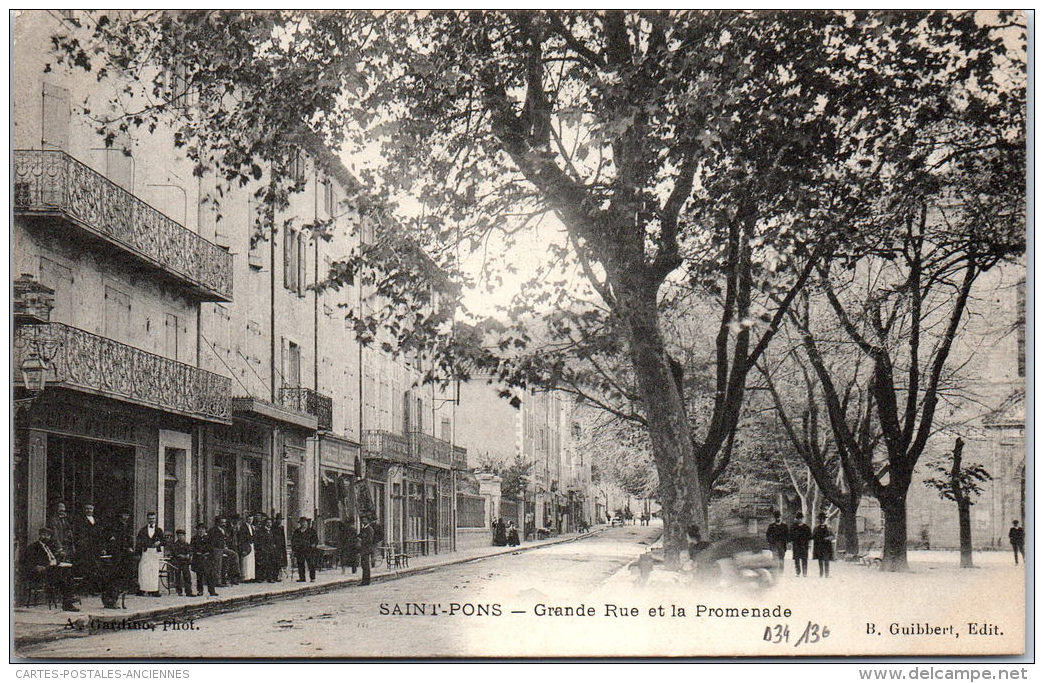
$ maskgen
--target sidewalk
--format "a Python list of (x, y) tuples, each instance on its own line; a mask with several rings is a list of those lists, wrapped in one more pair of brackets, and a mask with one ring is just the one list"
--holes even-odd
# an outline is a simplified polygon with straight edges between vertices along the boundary
[[(164, 621), (181, 624), (212, 615), (276, 601), (320, 594), (356, 585), (361, 579), (361, 572), (343, 574), (338, 568), (319, 571), (315, 582), (297, 583), (295, 570), (291, 577), (279, 583), (246, 583), (219, 589), (220, 596), (185, 597), (173, 594), (154, 597), (127, 595), (125, 609), (103, 610), (98, 596), (83, 597), (79, 613), (50, 609), (45, 605), (17, 607), (13, 610), (14, 643), (16, 647), (70, 637), (84, 637), (100, 632), (113, 625), (124, 628), (134, 628), (133, 624), (157, 624), (160, 629)], [(539, 541), (528, 542), (516, 547), (482, 547), (451, 553), (410, 558), (410, 568), (387, 568), (379, 563), (372, 573), (372, 582), (392, 580), (442, 567), (574, 541), (599, 533), (607, 527), (600, 526), (584, 534), (570, 533)]]

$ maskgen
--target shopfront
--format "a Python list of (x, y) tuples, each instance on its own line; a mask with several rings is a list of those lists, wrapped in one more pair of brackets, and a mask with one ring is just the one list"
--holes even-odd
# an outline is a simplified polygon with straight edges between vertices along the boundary
[(36, 538), (36, 531), (46, 523), (60, 501), (65, 504), (70, 518), (80, 512), (84, 504), (92, 504), (102, 525), (113, 523), (123, 511), (130, 513), (135, 526), (143, 524), (147, 512), (157, 511), (161, 528), (190, 526), (194, 512), (191, 502), (193, 486), (192, 463), (196, 449), (198, 423), (187, 418), (98, 397), (69, 392), (53, 391), (16, 415), (14, 466), (14, 542), (19, 549)]

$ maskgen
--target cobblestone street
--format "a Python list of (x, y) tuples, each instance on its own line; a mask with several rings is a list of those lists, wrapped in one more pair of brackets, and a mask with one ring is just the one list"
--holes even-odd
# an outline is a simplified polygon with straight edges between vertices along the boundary
[[(1023, 627), (1022, 568), (1010, 565), (1007, 553), (978, 553), (976, 570), (958, 570), (955, 552), (911, 553), (911, 573), (891, 576), (856, 564), (834, 563), (831, 579), (793, 577), (789, 564), (776, 586), (760, 594), (726, 591), (716, 586), (690, 585), (671, 572), (654, 571), (648, 585), (638, 588), (626, 566), (656, 540), (661, 527), (616, 527), (580, 540), (438, 568), (395, 580), (221, 614), (163, 631), (162, 622), (152, 631), (135, 630), (64, 639), (19, 649), (19, 655), (34, 658), (180, 658), (255, 657), (271, 651), (281, 657), (454, 657), (567, 655), (578, 656), (647, 655), (698, 656), (732, 651), (775, 656), (840, 654), (849, 651), (961, 652), (961, 646), (1010, 653), (1021, 649)], [(778, 606), (790, 616), (731, 617), (718, 610), (752, 608), (772, 610)], [(889, 629), (916, 628), (916, 624), (953, 630), (937, 635), (890, 634)], [(946, 603), (939, 577), (954, 587), (953, 594), (979, 597)], [(970, 623), (998, 626), (991, 635), (970, 635)], [(766, 628), (786, 628), (785, 637), (765, 639)], [(553, 616), (555, 607), (574, 609), (573, 616)], [(867, 625), (872, 623), (879, 634), (867, 635)], [(583, 607), (591, 616), (574, 616)]]

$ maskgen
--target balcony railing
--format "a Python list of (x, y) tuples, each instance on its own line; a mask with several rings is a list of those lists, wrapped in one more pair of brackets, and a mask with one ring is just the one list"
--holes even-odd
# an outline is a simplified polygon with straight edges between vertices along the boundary
[(331, 430), (333, 409), (332, 398), (321, 394), (310, 388), (298, 387), (282, 387), (280, 394), (280, 402), (284, 407), (289, 408), (315, 416), (318, 422), (318, 430)]
[(449, 443), (431, 435), (422, 432), (410, 431), (409, 436), (410, 451), (422, 463), (450, 468), (452, 463), (452, 447)]
[(14, 368), (20, 367), (23, 359), (29, 352), (48, 349), (43, 355), (50, 358), (47, 384), (105, 396), (161, 410), (170, 411), (213, 421), (230, 421), (231, 399), (231, 379), (59, 323), (50, 323), (45, 325), (21, 326), (14, 331)]
[(416, 458), (412, 455), (408, 439), (398, 434), (382, 430), (363, 430), (363, 446), (367, 456), (395, 462), (417, 462)]
[(14, 212), (21, 215), (60, 215), (92, 234), (190, 286), (201, 300), (231, 301), (232, 295), (232, 255), (191, 231), (64, 152), (55, 150), (15, 150), (14, 155)]
[(454, 445), (452, 455), (452, 469), (464, 470), (468, 470), (467, 452), (466, 448), (455, 446)]

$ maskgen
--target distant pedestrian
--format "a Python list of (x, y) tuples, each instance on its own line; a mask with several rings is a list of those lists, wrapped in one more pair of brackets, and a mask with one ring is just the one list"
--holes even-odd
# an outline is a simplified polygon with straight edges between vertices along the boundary
[(1018, 520), (1012, 520), (1012, 527), (1009, 531), (1009, 540), (1012, 546), (1016, 566), (1019, 564), (1020, 553), (1025, 561), (1024, 546), (1024, 528), (1021, 527)]
[(255, 529), (252, 523), (252, 516), (248, 513), (243, 518), (236, 532), (237, 548), (240, 558), (240, 566), (241, 580), (245, 582), (257, 582), (257, 557), (255, 553), (254, 540)]
[(217, 596), (215, 588), (217, 581), (212, 570), (213, 565), (206, 525), (200, 521), (196, 526), (191, 542), (192, 559), (191, 568), (196, 574), (196, 593), (202, 597), (205, 585), (210, 596)]
[(176, 539), (169, 549), (170, 553), (170, 563), (174, 571), (175, 586), (177, 594), (189, 597), (194, 597), (192, 586), (191, 568), (193, 556), (192, 548), (186, 539), (186, 533), (184, 529), (176, 529)]
[(277, 579), (282, 580), (281, 571), (287, 567), (287, 551), (286, 534), (281, 513), (277, 513), (274, 518), (272, 529), (272, 537)]
[(774, 518), (774, 522), (768, 526), (766, 533), (766, 539), (775, 558), (778, 568), (782, 570), (784, 567), (785, 555), (789, 537), (787, 525), (781, 521), (781, 513), (777, 511), (773, 513)]
[(510, 522), (507, 531), (507, 544), (512, 547), (520, 545), (519, 533), (516, 525), (514, 522)]
[(795, 516), (795, 521), (790, 530), (789, 537), (791, 542), (796, 574), (798, 576), (807, 576), (807, 570), (809, 543), (812, 538), (812, 533), (810, 527), (803, 522), (803, 513), (799, 512)]
[(360, 551), (360, 558), (362, 570), (362, 575), (360, 583), (361, 586), (369, 585), (371, 581), (371, 560), (374, 548), (379, 539), (375, 534), (374, 526), (369, 518), (364, 518), (358, 535)]
[(305, 573), (307, 568), (310, 580), (314, 583), (316, 575), (315, 556), (318, 540), (315, 529), (310, 527), (308, 517), (299, 517), (298, 527), (294, 529), (291, 535), (291, 544), (298, 571), (298, 582), (306, 582)]
[(507, 546), (506, 527), (502, 518), (498, 518), (498, 519), (494, 526), (493, 541), (493, 546)]
[(341, 571), (344, 575), (346, 567), (351, 567), (351, 574), (355, 574), (360, 562), (360, 543), (358, 530), (353, 522), (343, 522), (344, 530), (341, 540), (340, 556)]
[(828, 578), (830, 561), (833, 559), (833, 546), (834, 534), (830, 528), (826, 523), (826, 515), (821, 513), (819, 516), (819, 523), (815, 529), (812, 536), (813, 544), (813, 557), (818, 561), (819, 575), (822, 578)]

